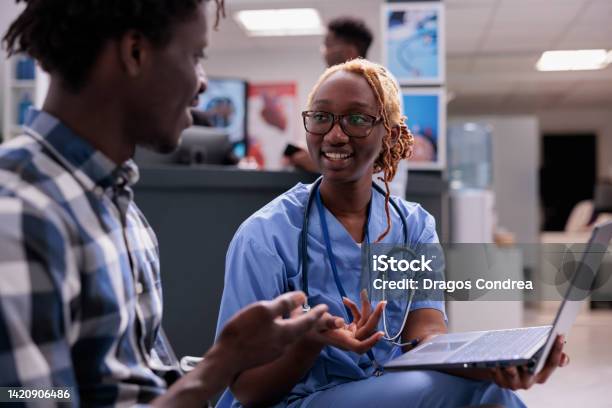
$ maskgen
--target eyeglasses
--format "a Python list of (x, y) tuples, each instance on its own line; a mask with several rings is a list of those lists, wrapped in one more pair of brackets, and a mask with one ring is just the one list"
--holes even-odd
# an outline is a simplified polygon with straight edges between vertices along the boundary
[(351, 113), (343, 115), (336, 115), (332, 113), (323, 111), (303, 111), (302, 114), (305, 130), (310, 133), (320, 136), (327, 134), (332, 129), (336, 122), (339, 122), (342, 130), (347, 136), (357, 138), (364, 138), (370, 135), (374, 127), (380, 122), (382, 118), (362, 113)]

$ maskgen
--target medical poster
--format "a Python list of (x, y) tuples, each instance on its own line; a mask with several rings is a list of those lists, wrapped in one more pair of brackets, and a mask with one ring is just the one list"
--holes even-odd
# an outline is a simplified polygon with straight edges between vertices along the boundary
[(224, 78), (209, 78), (206, 91), (200, 95), (197, 109), (201, 112), (208, 124), (210, 126), (222, 129), (227, 132), (232, 143), (237, 143), (244, 142), (246, 127), (246, 89), (247, 85), (245, 81), (240, 79)]
[(402, 3), (382, 5), (383, 57), (384, 65), (395, 75), (401, 85), (443, 84), (445, 75), (444, 68), (444, 10), (442, 4), (437, 2), (424, 2), (420, 3)]
[(402, 94), (404, 109), (404, 114), (407, 118), (406, 123), (414, 138), (413, 153), (408, 163), (410, 169), (443, 169), (445, 165), (446, 136), (446, 110), (445, 95), (442, 88), (411, 88), (402, 90)]
[(297, 85), (293, 82), (280, 82), (276, 83), (249, 83), (248, 92), (248, 115), (249, 119), (248, 130), (250, 150), (255, 148), (261, 155), (264, 169), (273, 170), (281, 169), (283, 156), (287, 143), (295, 143), (295, 138), (298, 113), (297, 108)]

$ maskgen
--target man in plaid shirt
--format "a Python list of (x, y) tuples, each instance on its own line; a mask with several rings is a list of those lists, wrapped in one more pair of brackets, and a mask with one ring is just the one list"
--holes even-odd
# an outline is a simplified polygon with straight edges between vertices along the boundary
[[(23, 134), (0, 146), (0, 387), (71, 387), (74, 406), (126, 406), (150, 403), (161, 406), (200, 406), (230, 383), (242, 370), (272, 361), (309, 330), (324, 330), (340, 323), (320, 306), (296, 318), (282, 319), (305, 301), (304, 294), (294, 293), (253, 305), (237, 314), (192, 373), (181, 376), (161, 330), (162, 303), (157, 240), (145, 218), (134, 203), (131, 186), (138, 180), (138, 169), (131, 160), (136, 145), (147, 145), (162, 153), (176, 148), (181, 130), (191, 125), (189, 109), (206, 86), (200, 61), (206, 44), (206, 0), (28, 0), (25, 10), (11, 26), (4, 39), (10, 53), (25, 52), (34, 57), (51, 76), (50, 89), (42, 110), (30, 112)], [(223, 3), (217, 0), (217, 22)]]

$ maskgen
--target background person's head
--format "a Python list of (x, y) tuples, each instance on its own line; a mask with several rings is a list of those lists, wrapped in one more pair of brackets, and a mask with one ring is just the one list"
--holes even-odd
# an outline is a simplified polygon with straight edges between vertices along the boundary
[(371, 30), (365, 25), (364, 21), (358, 18), (348, 17), (342, 17), (331, 20), (328, 24), (327, 31), (322, 48), (322, 52), (325, 60), (328, 67), (348, 61), (359, 57), (366, 58), (368, 50), (371, 44), (373, 37)]
[[(405, 118), (400, 109), (397, 85), (383, 66), (363, 59), (356, 59), (329, 68), (324, 72), (315, 85), (308, 98), (306, 115), (304, 119), (308, 148), (313, 161), (317, 163), (325, 178), (340, 182), (371, 182), (372, 173), (384, 172), (382, 177), (387, 189), (387, 210), (388, 212), (389, 189), (388, 184), (394, 177), (400, 161), (411, 156), (414, 139), (405, 123)], [(345, 115), (340, 123), (334, 123), (328, 114)], [(388, 228), (379, 238), (383, 238), (391, 227), (388, 213)]]
[[(130, 138), (128, 144), (149, 146), (161, 152), (173, 150), (177, 146), (180, 132), (191, 124), (190, 107), (205, 88), (205, 77), (200, 61), (207, 43), (206, 0), (26, 0), (26, 8), (12, 24), (4, 37), (5, 45), (10, 54), (23, 52), (35, 58), (51, 77), (49, 97), (61, 105), (62, 100), (81, 100), (102, 108), (113, 106), (123, 134)], [(216, 0), (217, 11), (222, 10), (222, 0)]]

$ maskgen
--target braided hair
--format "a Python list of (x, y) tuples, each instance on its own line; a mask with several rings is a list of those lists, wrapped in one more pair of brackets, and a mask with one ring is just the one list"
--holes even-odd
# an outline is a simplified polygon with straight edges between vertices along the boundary
[[(315, 93), (323, 82), (333, 74), (339, 71), (344, 71), (360, 75), (365, 78), (373, 91), (378, 103), (378, 113), (382, 118), (382, 122), (386, 132), (382, 140), (382, 148), (374, 163), (373, 173), (383, 172), (382, 177), (377, 177), (385, 184), (385, 208), (387, 224), (386, 228), (375, 242), (380, 242), (390, 231), (391, 227), (390, 206), (390, 195), (389, 182), (394, 178), (400, 161), (410, 157), (413, 151), (414, 137), (405, 123), (406, 118), (400, 110), (399, 90), (395, 81), (387, 69), (380, 65), (362, 58), (358, 58), (328, 68), (320, 77), (308, 97), (308, 107), (312, 104)], [(397, 139), (393, 138), (392, 129), (395, 125), (400, 129)]]

